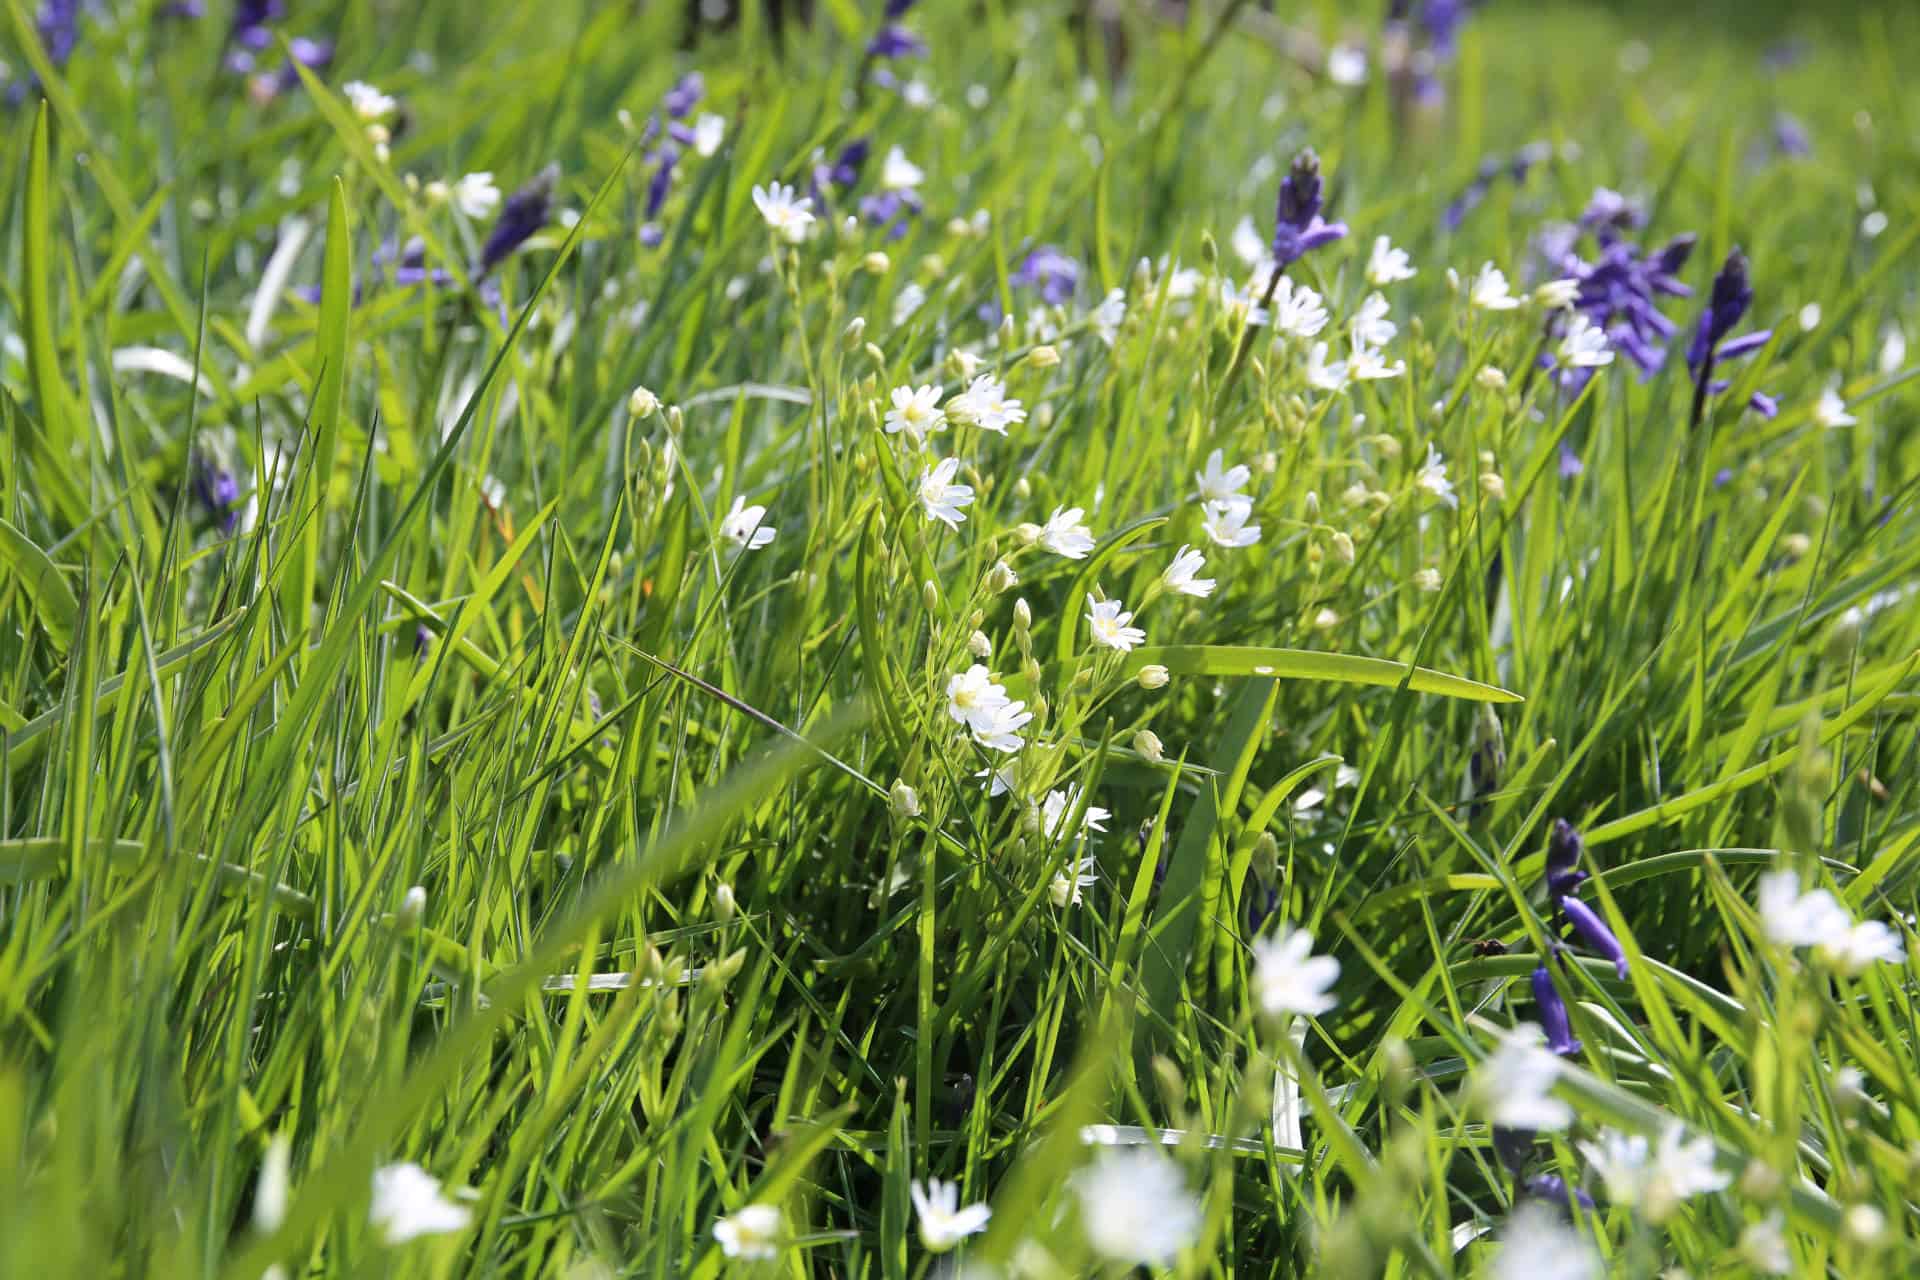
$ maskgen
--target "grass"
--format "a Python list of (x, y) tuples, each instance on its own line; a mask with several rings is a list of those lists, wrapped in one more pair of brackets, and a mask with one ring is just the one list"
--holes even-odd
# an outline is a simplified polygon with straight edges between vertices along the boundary
[[(1920, 30), (1898, 13), (1808, 26), (1800, 62), (1769, 70), (1749, 33), (1668, 16), (1632, 25), (1571, 6), (1507, 6), (1473, 17), (1432, 108), (1397, 103), (1385, 77), (1341, 89), (1297, 56), (1297, 37), (1372, 38), (1329, 5), (1291, 14), (1193, 5), (1184, 26), (1134, 6), (1092, 33), (1045, 6), (923, 7), (908, 17), (933, 56), (900, 64), (933, 101), (859, 82), (875, 16), (841, 0), (777, 39), (757, 10), (679, 53), (678, 6), (315, 4), (274, 32), (337, 38), (335, 63), (262, 101), (222, 66), (228, 26), (112, 4), (56, 69), (15, 0), (11, 73), (40, 83), (4, 121), (0, 399), (0, 1270), (10, 1275), (849, 1275), (943, 1274), (918, 1232), (910, 1184), (941, 1177), (994, 1212), (962, 1258), (1024, 1276), (1118, 1273), (1076, 1168), (1161, 1144), (1201, 1210), (1169, 1275), (1473, 1275), (1521, 1264), (1526, 1180), (1556, 1173), (1598, 1202), (1559, 1208), (1611, 1274), (1756, 1274), (1773, 1214), (1794, 1274), (1904, 1274), (1920, 1264), (1909, 1224), (1920, 1115), (1914, 962), (1840, 966), (1763, 928), (1755, 884), (1783, 867), (1906, 938), (1919, 885), (1916, 369), (1890, 335), (1915, 335), (1920, 139), (1903, 76)], [(1483, 261), (1526, 289), (1548, 278), (1535, 238), (1605, 185), (1641, 203), (1646, 243), (1698, 233), (1671, 316), (1683, 347), (1730, 247), (1746, 250), (1765, 349), (1729, 366), (1698, 427), (1682, 351), (1644, 379), (1622, 357), (1576, 393), (1535, 369), (1546, 311), (1468, 306)], [(1330, 393), (1307, 385), (1308, 343), (1245, 327), (1219, 297), (1241, 215), (1270, 232), (1275, 186), (1300, 146), (1317, 147), (1346, 238), (1290, 273), (1325, 296), (1337, 356), (1376, 234), (1408, 250), (1419, 274), (1386, 287), (1403, 375)], [(1551, 972), (1583, 1045), (1551, 1068), (1572, 1123), (1505, 1169), (1486, 1123), (1500, 1029), (1543, 1016), (1528, 978), (1565, 925), (1541, 884), (1553, 819), (1585, 832), (1588, 903), (1622, 939), (1627, 977), (1578, 936)], [(1599, 1177), (1589, 1145), (1672, 1128), (1707, 1141), (1725, 1185), (1670, 1207)], [(920, 447), (881, 428), (893, 387), (961, 387), (976, 360), (1029, 411), (1004, 437), (956, 424)], [(509, 192), (556, 163), (554, 216), (501, 264), (478, 270), (492, 218), (456, 213), (426, 185), (485, 169)], [(948, 678), (979, 661), (1034, 713), (1010, 795), (974, 775), (1012, 759), (969, 741), (948, 714)], [(868, 136), (874, 155), (804, 244), (772, 237), (750, 193)], [(464, 1228), (390, 1244), (368, 1219), (369, 1177), (402, 1161), (471, 1193)], [(1309, 1018), (1262, 1013), (1253, 943), (1290, 927), (1341, 962), (1333, 1008)], [(710, 156), (690, 148), (656, 217), (646, 122), (694, 67), (725, 136)], [(1213, 449), (1250, 468), (1257, 545), (1220, 548), (1203, 533), (1192, 479)], [(926, 174), (903, 236), (842, 224), (897, 144)], [(1544, 139), (1551, 154), (1447, 228), (1441, 216), (1483, 163)], [(772, 1259), (727, 1257), (714, 1225), (752, 1204), (783, 1214)], [(952, 455), (974, 497), (956, 529), (923, 514), (921, 469)], [(1020, 280), (1041, 242), (1083, 264), (1071, 302), (1051, 313)], [(1147, 645), (1122, 655), (1092, 642), (1089, 593), (1137, 610)], [(1056, 507), (1083, 507), (1097, 543), (1079, 560), (1030, 542)], [(1183, 543), (1205, 551), (1210, 598), (1168, 594), (1159, 575)], [(382, 142), (341, 93), (356, 78), (399, 99)], [(744, 551), (723, 533), (734, 500), (765, 506), (773, 541)], [(394, 248), (414, 236), (442, 282), (395, 285)], [(236, 482), (230, 529), (195, 493), (223, 468)], [(1429, 445), (1444, 457), (1457, 506), (1418, 482)], [(1810, 155), (1775, 146), (1775, 111), (1804, 122)], [(1127, 308), (1109, 343), (1093, 312), (1112, 288)], [(1828, 386), (1858, 422), (1820, 425)], [(1165, 286), (1174, 263), (1200, 273), (1191, 298)]]

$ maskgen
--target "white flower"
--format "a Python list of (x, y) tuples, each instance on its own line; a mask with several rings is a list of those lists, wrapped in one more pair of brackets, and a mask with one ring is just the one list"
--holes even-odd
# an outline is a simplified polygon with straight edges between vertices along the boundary
[(779, 1242), (783, 1232), (783, 1215), (777, 1206), (753, 1204), (744, 1207), (732, 1215), (715, 1221), (713, 1235), (726, 1257), (761, 1260), (778, 1257)]
[(1329, 956), (1312, 956), (1313, 937), (1305, 929), (1288, 929), (1276, 936), (1259, 938), (1252, 945), (1254, 968), (1252, 983), (1254, 997), (1263, 1013), (1271, 1017), (1293, 1014), (1317, 1016), (1332, 1009), (1338, 1000), (1329, 992), (1340, 971), (1339, 961)]
[(1361, 47), (1343, 44), (1334, 46), (1329, 52), (1327, 58), (1327, 77), (1333, 84), (1343, 87), (1355, 87), (1364, 84), (1367, 78), (1367, 52)]
[(254, 1226), (260, 1233), (271, 1233), (278, 1230), (284, 1221), (290, 1197), (291, 1140), (284, 1131), (270, 1141), (264, 1154), (256, 1183), (253, 1211)]
[(1813, 411), (1814, 421), (1823, 428), (1832, 429), (1853, 425), (1858, 421), (1848, 410), (1845, 402), (1841, 396), (1836, 385), (1830, 384), (1822, 392)]
[(1573, 278), (1560, 278), (1545, 282), (1534, 289), (1533, 297), (1538, 304), (1548, 310), (1562, 310), (1571, 309), (1578, 297), (1580, 282)]
[(1905, 959), (1904, 945), (1899, 935), (1887, 925), (1879, 921), (1864, 921), (1852, 924), (1815, 947), (1815, 955), (1821, 962), (1847, 976), (1856, 976), (1876, 963), (1900, 963)]
[(445, 1197), (439, 1182), (416, 1163), (389, 1164), (373, 1173), (370, 1221), (388, 1245), (397, 1245), (423, 1235), (457, 1232), (465, 1229), (471, 1222), (471, 1210)]
[(924, 81), (916, 78), (904, 84), (901, 90), (902, 101), (908, 106), (918, 110), (923, 110), (933, 105), (934, 97), (930, 88)]
[(1329, 348), (1327, 342), (1314, 343), (1310, 351), (1305, 372), (1305, 377), (1310, 387), (1329, 392), (1338, 392), (1346, 389), (1350, 382), (1349, 368), (1346, 361), (1327, 362)]
[(1322, 297), (1312, 289), (1304, 285), (1296, 285), (1291, 279), (1283, 277), (1276, 288), (1271, 319), (1277, 331), (1301, 339), (1313, 338), (1326, 326), (1329, 316)]
[(1106, 1149), (1097, 1160), (1074, 1175), (1072, 1182), (1078, 1195), (1081, 1223), (1088, 1242), (1097, 1253), (1113, 1261), (1130, 1265), (1165, 1266), (1197, 1239), (1203, 1220), (1199, 1201), (1189, 1190), (1179, 1166), (1151, 1147)]
[(763, 524), (767, 509), (764, 505), (747, 506), (743, 497), (736, 496), (728, 513), (722, 520), (719, 531), (721, 537), (744, 550), (759, 550), (774, 540), (776, 532), (775, 526)]
[(908, 283), (902, 287), (896, 295), (891, 310), (892, 323), (897, 328), (905, 325), (926, 301), (927, 294), (922, 287), (914, 283)]
[(1406, 251), (1393, 247), (1387, 236), (1377, 236), (1374, 241), (1366, 269), (1366, 279), (1376, 288), (1413, 278), (1417, 273)]
[(1199, 500), (1204, 503), (1244, 501), (1242, 490), (1251, 482), (1251, 469), (1240, 463), (1229, 468), (1224, 467), (1223, 452), (1216, 448), (1208, 455), (1203, 471), (1195, 473)]
[(883, 427), (887, 434), (906, 433), (918, 444), (928, 435), (946, 427), (946, 416), (939, 404), (939, 387), (931, 385), (918, 387), (904, 386), (892, 389), (890, 397), (892, 407), (884, 416)]
[(1575, 314), (1556, 352), (1561, 364), (1578, 368), (1598, 368), (1610, 364), (1614, 358), (1603, 329), (1591, 323), (1584, 314)]
[(1890, 325), (1886, 330), (1878, 356), (1878, 368), (1881, 374), (1891, 377), (1904, 367), (1907, 353), (1907, 344), (1903, 333), (1899, 327)]
[(394, 112), (398, 105), (396, 99), (384, 93), (374, 86), (365, 82), (354, 80), (346, 83), (342, 88), (342, 93), (358, 117), (365, 123), (379, 122)]
[(986, 711), (976, 719), (972, 727), (975, 740), (983, 746), (1005, 753), (1015, 753), (1023, 748), (1025, 742), (1018, 732), (1034, 719), (1034, 713), (1026, 710), (1024, 702), (1011, 701)]
[(1268, 243), (1257, 229), (1250, 216), (1243, 215), (1230, 234), (1230, 246), (1235, 255), (1246, 265), (1257, 267), (1266, 265), (1270, 255)]
[(930, 1252), (939, 1253), (951, 1250), (966, 1237), (984, 1230), (991, 1215), (991, 1208), (983, 1203), (960, 1207), (958, 1185), (930, 1178), (924, 1185), (916, 1181), (910, 1184), (910, 1192), (917, 1216), (922, 1242)]
[(693, 131), (693, 146), (696, 154), (703, 158), (710, 157), (717, 153), (724, 140), (727, 122), (724, 117), (710, 113), (703, 113), (697, 118)]
[(1122, 610), (1121, 602), (1114, 600), (1098, 601), (1089, 593), (1087, 618), (1093, 643), (1125, 653), (1144, 642), (1145, 634), (1142, 629), (1129, 625), (1134, 615)]
[(1023, 422), (1027, 415), (1019, 400), (1009, 398), (1004, 384), (990, 375), (983, 374), (974, 378), (966, 388), (949, 399), (945, 407), (945, 415), (949, 420), (975, 426), (981, 429), (1004, 435), (1009, 426)]
[(1112, 347), (1117, 339), (1119, 327), (1125, 318), (1127, 308), (1124, 291), (1116, 288), (1109, 291), (1100, 304), (1092, 311), (1090, 318), (1097, 335), (1105, 346)]
[(1095, 545), (1095, 538), (1083, 522), (1084, 511), (1081, 507), (1055, 508), (1038, 535), (1039, 545), (1064, 557), (1077, 560), (1086, 557)]
[(449, 192), (449, 198), (456, 209), (468, 219), (477, 220), (490, 216), (501, 203), (502, 194), (489, 171), (467, 173), (453, 184)]
[[(1066, 788), (1049, 791), (1041, 804), (1041, 830), (1048, 840), (1057, 840), (1063, 837), (1066, 820), (1079, 802), (1082, 789), (1077, 785), (1071, 785)], [(1104, 821), (1110, 816), (1110, 810), (1089, 804), (1081, 820), (1081, 831), (1105, 831)]]
[(957, 458), (947, 458), (923, 469), (918, 482), (917, 495), (927, 517), (945, 523), (954, 530), (966, 518), (960, 508), (971, 505), (974, 495), (971, 486), (953, 483), (960, 463)]
[(1375, 292), (1366, 298), (1350, 323), (1351, 344), (1356, 348), (1382, 347), (1397, 334), (1397, 326), (1387, 319), (1391, 306), (1382, 294)]
[(1605, 1131), (1598, 1142), (1582, 1142), (1577, 1144), (1604, 1181), (1609, 1198), (1618, 1205), (1641, 1208), (1649, 1220), (1657, 1224), (1666, 1220), (1686, 1198), (1723, 1189), (1732, 1181), (1729, 1174), (1715, 1167), (1715, 1149), (1711, 1139), (1703, 1136), (1687, 1139), (1684, 1127), (1675, 1122), (1667, 1127), (1651, 1150), (1646, 1137)]
[(1598, 1280), (1602, 1274), (1601, 1260), (1590, 1239), (1566, 1223), (1561, 1212), (1543, 1202), (1532, 1199), (1522, 1202), (1511, 1214), (1501, 1237), (1500, 1247), (1484, 1274), (1486, 1280)]
[(1510, 292), (1507, 277), (1490, 261), (1484, 264), (1472, 284), (1469, 296), (1469, 305), (1477, 309), (1499, 311), (1513, 310), (1521, 305), (1521, 300)]
[(975, 663), (965, 672), (951, 676), (947, 688), (948, 714), (956, 722), (970, 728), (989, 721), (993, 712), (1011, 702), (1007, 692), (985, 665)]
[(1424, 592), (1431, 592), (1439, 590), (1443, 583), (1442, 575), (1436, 568), (1424, 567), (1413, 574), (1411, 581), (1415, 587)]
[(1560, 1060), (1543, 1048), (1544, 1034), (1536, 1024), (1524, 1023), (1503, 1034), (1497, 1047), (1472, 1071), (1469, 1092), (1476, 1108), (1490, 1123), (1506, 1128), (1554, 1131), (1565, 1129), (1574, 1117), (1571, 1106), (1550, 1092), (1560, 1073)]
[(977, 772), (972, 776), (985, 779), (989, 798), (995, 798), (1018, 789), (1021, 776), (1021, 763), (1017, 757), (997, 766)]
[(756, 184), (752, 189), (752, 199), (770, 230), (788, 243), (797, 244), (804, 240), (814, 216), (811, 212), (811, 198), (799, 196), (794, 188), (774, 181), (766, 189)]
[(902, 148), (895, 144), (888, 152), (883, 162), (880, 184), (883, 189), (898, 191), (917, 189), (925, 179), (924, 171), (908, 159)]
[(1370, 347), (1358, 347), (1353, 350), (1347, 365), (1347, 374), (1355, 381), (1379, 380), (1395, 378), (1405, 373), (1406, 366), (1404, 361), (1396, 361), (1389, 365), (1380, 351)]
[(1095, 856), (1087, 855), (1078, 859), (1067, 870), (1056, 872), (1049, 885), (1049, 898), (1057, 909), (1080, 905), (1085, 888), (1097, 883)]
[(1195, 576), (1205, 565), (1205, 557), (1201, 552), (1184, 543), (1172, 562), (1162, 575), (1162, 581), (1166, 588), (1178, 594), (1204, 598), (1212, 594), (1217, 580)]
[(1759, 1273), (1769, 1275), (1789, 1275), (1793, 1268), (1793, 1259), (1784, 1232), (1784, 1216), (1777, 1210), (1765, 1218), (1747, 1225), (1740, 1236), (1738, 1247), (1742, 1261)]
[(1458, 499), (1446, 470), (1444, 458), (1430, 441), (1424, 461), (1415, 478), (1416, 487), (1449, 506), (1457, 509)]
[(1260, 295), (1251, 282), (1245, 290), (1238, 289), (1230, 280), (1222, 279), (1219, 284), (1222, 309), (1230, 323), (1236, 326), (1242, 324), (1250, 328), (1264, 326), (1269, 318), (1267, 310), (1258, 305)]
[(1763, 874), (1758, 883), (1757, 906), (1765, 939), (1777, 946), (1790, 947), (1819, 944), (1828, 941), (1851, 926), (1851, 920), (1845, 909), (1826, 889), (1815, 889), (1802, 894), (1798, 874), (1788, 869)]
[(1236, 498), (1230, 501), (1210, 501), (1204, 504), (1202, 528), (1216, 545), (1231, 548), (1247, 547), (1259, 543), (1262, 526), (1247, 523), (1253, 512), (1251, 499)]

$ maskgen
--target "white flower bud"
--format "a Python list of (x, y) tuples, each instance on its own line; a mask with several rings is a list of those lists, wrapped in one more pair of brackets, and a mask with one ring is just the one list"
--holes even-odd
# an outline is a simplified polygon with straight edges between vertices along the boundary
[(863, 316), (855, 316), (844, 328), (841, 337), (841, 349), (850, 352), (858, 349), (863, 344), (866, 322)]
[(1483, 389), (1494, 392), (1504, 391), (1508, 385), (1508, 381), (1503, 371), (1494, 365), (1482, 366), (1476, 375), (1476, 382)]
[(1418, 589), (1424, 592), (1431, 592), (1439, 590), (1442, 584), (1442, 576), (1437, 569), (1427, 567), (1416, 571), (1412, 578), (1413, 585)]
[(1315, 521), (1319, 518), (1321, 507), (1317, 491), (1311, 489), (1306, 493), (1304, 501), (1305, 517), (1308, 521)]
[(1042, 345), (1036, 347), (1028, 353), (1027, 360), (1035, 369), (1047, 369), (1060, 365), (1061, 359), (1058, 349), (1051, 345)]
[(878, 275), (884, 274), (890, 269), (891, 263), (889, 256), (885, 252), (876, 250), (866, 254), (862, 261), (863, 268), (871, 274)]
[(982, 632), (975, 629), (968, 638), (967, 647), (970, 653), (975, 657), (984, 659), (991, 656), (992, 646), (990, 639)]
[(415, 885), (408, 889), (395, 916), (395, 926), (397, 931), (403, 934), (409, 934), (417, 930), (423, 918), (427, 903), (427, 895), (423, 886)]
[(1534, 290), (1534, 300), (1546, 310), (1570, 310), (1578, 296), (1579, 282), (1571, 277), (1546, 281)]
[(894, 814), (904, 820), (916, 817), (922, 812), (921, 803), (917, 791), (902, 780), (895, 780), (889, 792), (890, 805)]
[(1163, 687), (1170, 682), (1170, 672), (1166, 666), (1158, 664), (1148, 664), (1139, 669), (1136, 678), (1140, 687), (1147, 690), (1155, 690)]
[(1352, 538), (1346, 532), (1342, 531), (1334, 534), (1331, 541), (1335, 555), (1342, 563), (1350, 565), (1354, 563), (1356, 555), (1355, 547)]
[(668, 407), (666, 414), (667, 423), (671, 432), (676, 436), (682, 433), (684, 425), (684, 416), (678, 404)]
[(1032, 618), (1030, 606), (1024, 598), (1016, 599), (1013, 611), (1014, 626), (1017, 630), (1025, 632), (1031, 628)]
[(635, 419), (643, 419), (649, 417), (659, 409), (660, 403), (654, 392), (643, 386), (636, 386), (630, 394), (628, 402), (629, 415)]
[(986, 580), (987, 589), (994, 595), (1002, 594), (1018, 583), (1019, 579), (1016, 573), (1006, 561), (998, 560), (989, 570)]
[(932, 613), (937, 612), (941, 599), (941, 594), (937, 585), (930, 580), (923, 583), (922, 593), (924, 606), (927, 612)]
[(1164, 761), (1164, 747), (1160, 739), (1152, 731), (1143, 729), (1135, 733), (1132, 744), (1135, 752), (1149, 763), (1158, 764)]
[(737, 913), (737, 903), (734, 892), (729, 884), (722, 882), (716, 887), (714, 894), (714, 905), (716, 918), (724, 924), (733, 920)]

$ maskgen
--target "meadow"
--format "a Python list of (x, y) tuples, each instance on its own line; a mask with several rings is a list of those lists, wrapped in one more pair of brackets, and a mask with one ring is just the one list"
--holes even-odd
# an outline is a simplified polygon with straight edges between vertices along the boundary
[(1920, 1273), (1920, 1004), (1913, 936), (1920, 867), (1920, 384), (1920, 13), (1886, 8), (1281, 3), (1095, 4), (848, 0), (742, 7), (548, 1), (7, 0), (0, 50), (0, 1276), (700, 1277), (1887, 1276)]

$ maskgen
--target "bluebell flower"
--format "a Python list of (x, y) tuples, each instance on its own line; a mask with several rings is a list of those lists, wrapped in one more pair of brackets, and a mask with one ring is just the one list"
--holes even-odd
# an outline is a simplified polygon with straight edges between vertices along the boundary
[(545, 226), (550, 216), (552, 196), (559, 179), (558, 164), (550, 164), (530, 181), (507, 198), (496, 222), (482, 248), (477, 274), (483, 275), (509, 256), (528, 239)]
[[(1702, 313), (1687, 353), (1687, 363), (1695, 375), (1696, 387), (1691, 422), (1696, 427), (1703, 419), (1707, 396), (1724, 391), (1730, 383), (1712, 377), (1716, 364), (1750, 355), (1764, 347), (1772, 338), (1772, 330), (1760, 330), (1736, 337), (1729, 336), (1751, 307), (1753, 296), (1747, 260), (1738, 247), (1734, 247), (1714, 280), (1707, 310)], [(1764, 393), (1754, 392), (1748, 405), (1764, 418), (1772, 419), (1778, 412), (1777, 402)]]
[(1536, 1130), (1511, 1128), (1495, 1125), (1491, 1129), (1492, 1144), (1497, 1158), (1510, 1173), (1517, 1176), (1524, 1168), (1532, 1153), (1537, 1136)]
[(928, 46), (908, 28), (896, 23), (886, 23), (873, 38), (865, 51), (869, 60), (891, 60), (906, 57), (924, 56), (928, 51)]
[(832, 161), (817, 163), (813, 169), (810, 194), (817, 204), (826, 205), (836, 189), (849, 189), (857, 183), (871, 151), (871, 141), (864, 136), (855, 138), (843, 145)]
[(1572, 1187), (1559, 1174), (1543, 1173), (1527, 1179), (1519, 1185), (1524, 1196), (1553, 1204), (1564, 1209), (1572, 1202), (1578, 1202), (1582, 1208), (1590, 1211), (1596, 1208), (1595, 1200), (1583, 1189)]
[(883, 17), (890, 22), (905, 16), (917, 4), (919, 0), (886, 0)]
[(414, 651), (416, 656), (423, 656), (429, 651), (433, 638), (433, 631), (423, 622), (417, 624), (414, 637)]
[(1597, 188), (1579, 219), (1579, 226), (1594, 233), (1603, 245), (1609, 243), (1621, 233), (1637, 230), (1644, 224), (1645, 216), (1637, 204), (1615, 191), (1605, 187)]
[(1456, 198), (1448, 204), (1443, 213), (1443, 225), (1448, 230), (1457, 230), (1464, 222), (1467, 215), (1484, 202), (1494, 183), (1504, 175), (1517, 185), (1524, 183), (1533, 168), (1552, 157), (1552, 145), (1544, 141), (1537, 141), (1522, 147), (1510, 157), (1491, 155), (1484, 158), (1477, 167), (1475, 176)]
[(195, 457), (190, 465), (190, 488), (193, 496), (224, 533), (232, 533), (238, 521), (239, 484), (232, 471), (210, 456), (202, 454)]
[(689, 115), (704, 96), (704, 79), (698, 71), (692, 71), (681, 77), (662, 99), (663, 106), (671, 118), (681, 119)]
[(1584, 464), (1572, 447), (1563, 441), (1559, 446), (1558, 465), (1558, 473), (1562, 479), (1569, 479), (1578, 476), (1584, 472)]
[(1571, 1056), (1580, 1052), (1582, 1045), (1571, 1033), (1569, 1014), (1565, 1003), (1555, 987), (1550, 970), (1542, 963), (1531, 974), (1531, 986), (1539, 1012), (1549, 1051), (1562, 1057)]
[(1035, 289), (1046, 304), (1053, 305), (1064, 304), (1072, 297), (1077, 288), (1083, 269), (1077, 261), (1054, 246), (1043, 244), (1030, 251), (1010, 279), (1014, 286)]
[(1802, 158), (1810, 155), (1812, 151), (1811, 137), (1804, 124), (1791, 113), (1780, 111), (1775, 113), (1772, 122), (1772, 135), (1775, 146), (1781, 154), (1794, 158)]
[(922, 207), (918, 197), (910, 191), (886, 190), (868, 194), (859, 201), (859, 212), (862, 220), (874, 225), (884, 227), (887, 240), (898, 240), (906, 234), (910, 217), (918, 214)]
[(1282, 267), (1292, 264), (1314, 249), (1343, 238), (1348, 228), (1342, 223), (1327, 223), (1322, 217), (1323, 193), (1318, 156), (1311, 148), (1304, 148), (1295, 158), (1288, 176), (1281, 181), (1276, 208), (1276, 224), (1272, 245), (1272, 254), (1277, 264)]
[(1613, 963), (1618, 977), (1624, 981), (1629, 971), (1628, 959), (1620, 942), (1597, 913), (1580, 899), (1569, 894), (1557, 899), (1557, 905), (1586, 945)]
[(1578, 867), (1584, 848), (1584, 843), (1578, 831), (1564, 819), (1556, 819), (1551, 830), (1546, 866), (1549, 898), (1558, 898), (1570, 892), (1589, 876)]

